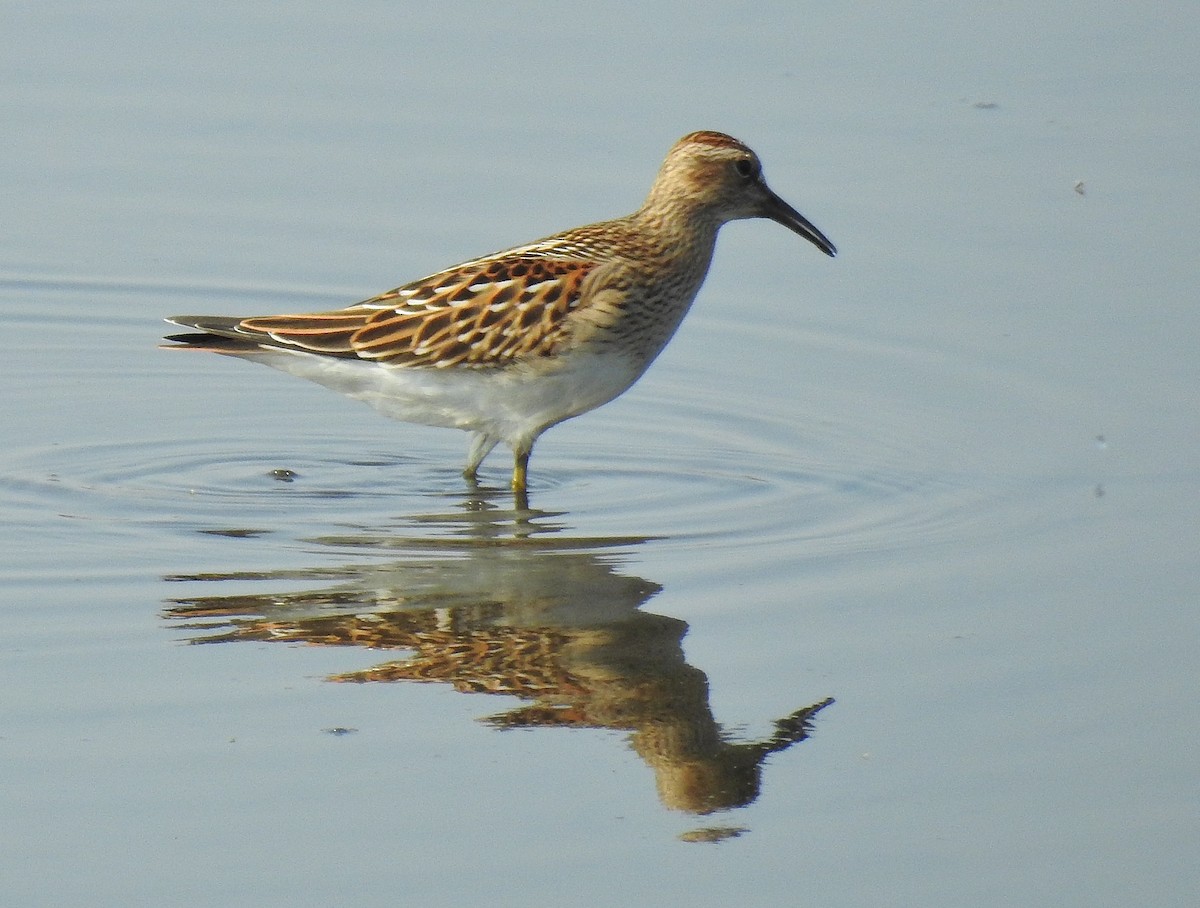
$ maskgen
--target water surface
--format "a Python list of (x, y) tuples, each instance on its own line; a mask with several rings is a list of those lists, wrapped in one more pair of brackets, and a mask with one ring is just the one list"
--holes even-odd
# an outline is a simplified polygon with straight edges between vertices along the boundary
[[(12, 15), (0, 112), (14, 127), (0, 161), (9, 228), (0, 255), (5, 437), (0, 448), (0, 618), (5, 889), (17, 903), (680, 904), (1185, 905), (1194, 897), (1197, 592), (1198, 322), (1194, 303), (1195, 129), (1177, 89), (1194, 78), (1195, 15), (1107, 5), (1084, 16), (1039, 8), (954, 13), (917, 3), (867, 17), (782, 4), (705, 20), (665, 2), (644, 7), (637, 22), (595, 9), (566, 32), (533, 7), (414, 12), (381, 5), (169, 11), (136, 2), (104, 14), (63, 2)], [(501, 451), (467, 487), (460, 433), (394, 424), (325, 390), (251, 364), (156, 348), (170, 312), (260, 313), (342, 305), (455, 261), (635, 207), (670, 142), (694, 128), (727, 129), (761, 152), (772, 184), (839, 244), (832, 262), (768, 222), (730, 225), (697, 308), (645, 380), (612, 405), (546, 433), (533, 457), (529, 507), (512, 502)]]

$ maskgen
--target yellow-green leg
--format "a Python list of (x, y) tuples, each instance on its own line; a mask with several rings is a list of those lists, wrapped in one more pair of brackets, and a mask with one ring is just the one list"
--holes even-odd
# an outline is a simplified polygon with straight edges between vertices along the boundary
[(514, 466), (511, 484), (514, 492), (524, 494), (526, 490), (527, 475), (528, 463), (531, 451), (527, 450), (516, 450), (514, 458)]

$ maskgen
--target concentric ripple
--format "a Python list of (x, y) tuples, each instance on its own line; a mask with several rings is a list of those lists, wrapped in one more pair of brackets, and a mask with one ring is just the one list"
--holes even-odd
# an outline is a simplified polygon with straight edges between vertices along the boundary
[(921, 462), (914, 452), (875, 444), (867, 424), (827, 423), (802, 431), (778, 417), (724, 409), (731, 402), (705, 403), (675, 395), (678, 388), (660, 389), (621, 435), (649, 441), (568, 451), (568, 467), (541, 478), (554, 492), (537, 499), (595, 496), (590, 509), (605, 522), (640, 527), (674, 545), (699, 549), (748, 547), (759, 550), (767, 560), (786, 550), (789, 557), (926, 548), (999, 529), (997, 510), (1020, 491), (1000, 478), (942, 470)]
[[(552, 430), (540, 442), (532, 463), (528, 512), (523, 514), (504, 488), (509, 464), (502, 450), (485, 463), (480, 488), (468, 489), (460, 475), (466, 436), (392, 424), (363, 409), (358, 437), (330, 430), (299, 434), (295, 420), (259, 401), (253, 377), (261, 374), (264, 397), (279, 388), (280, 377), (238, 363), (213, 363), (213, 375), (236, 374), (248, 414), (268, 414), (251, 432), (231, 401), (219, 401), (210, 424), (171, 438), (152, 435), (148, 426), (134, 426), (119, 440), (10, 449), (0, 466), (0, 489), (9, 513), (35, 523), (49, 514), (104, 520), (135, 533), (168, 525), (185, 531), (304, 544), (322, 538), (370, 549), (390, 535), (392, 548), (462, 545), (464, 538), (503, 539), (508, 520), (521, 524), (515, 535), (576, 547), (648, 539), (706, 567), (718, 560), (713, 552), (739, 553), (739, 564), (826, 558), (857, 553), (913, 552), (1026, 531), (1043, 516), (1030, 510), (1028, 481), (984, 465), (977, 439), (964, 438), (962, 413), (976, 404), (992, 377), (914, 345), (814, 330), (786, 335), (753, 326), (703, 322), (694, 330), (703, 345), (763, 351), (761, 359), (737, 364), (720, 358), (673, 361), (671, 357), (619, 403)], [(146, 361), (156, 385), (196, 383), (196, 373), (173, 374), (172, 368), (196, 369), (199, 359), (148, 351)], [(330, 414), (358, 405), (327, 395)], [(102, 379), (119, 382), (126, 374), (115, 366)], [(489, 520), (502, 530), (479, 534)]]

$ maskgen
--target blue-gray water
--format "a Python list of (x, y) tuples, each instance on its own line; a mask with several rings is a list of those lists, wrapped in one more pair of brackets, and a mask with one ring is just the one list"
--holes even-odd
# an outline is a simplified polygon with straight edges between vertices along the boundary
[[(12, 904), (982, 905), (1193, 905), (1196, 894), (1197, 698), (1200, 322), (1195, 301), (1197, 13), (1186, 6), (976, 9), (915, 2), (862, 13), (792, 2), (700, 12), (680, 3), (554, 12), (534, 3), (424, 10), (388, 4), (199, 6), (11, 4), (0, 30), (1, 412), (0, 461), (0, 881)], [(342, 305), (465, 258), (635, 208), (671, 142), (698, 127), (730, 131), (761, 152), (771, 184), (839, 244), (834, 262), (767, 221), (730, 225), (695, 310), (645, 379), (617, 403), (547, 433), (533, 458), (530, 513), (514, 512), (499, 451), (473, 491), (461, 480), (465, 435), (390, 423), (355, 403), (258, 366), (156, 348), (171, 312), (262, 313)]]

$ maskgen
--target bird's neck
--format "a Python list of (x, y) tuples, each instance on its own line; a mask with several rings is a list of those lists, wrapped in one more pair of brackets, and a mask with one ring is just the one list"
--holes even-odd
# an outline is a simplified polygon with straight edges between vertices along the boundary
[(698, 268), (705, 271), (711, 260), (721, 222), (700, 206), (690, 206), (679, 203), (665, 203), (656, 199), (652, 193), (645, 205), (630, 217), (635, 232), (651, 247), (646, 251), (661, 263), (661, 267)]

